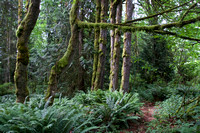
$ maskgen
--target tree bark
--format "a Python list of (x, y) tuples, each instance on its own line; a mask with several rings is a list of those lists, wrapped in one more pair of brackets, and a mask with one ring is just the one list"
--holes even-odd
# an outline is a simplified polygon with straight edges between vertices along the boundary
[(31, 0), (28, 10), (24, 19), (23, 19), (18, 27), (16, 34), (17, 36), (17, 57), (15, 73), (14, 79), (15, 81), (16, 91), (16, 95), (17, 97), (16, 102), (22, 103), (26, 100), (25, 99), (29, 94), (27, 87), (27, 66), (29, 62), (28, 39), (29, 40), (30, 35), (35, 25), (40, 11), (39, 8), (40, 4), (40, 0)]
[(49, 102), (49, 103), (47, 104), (52, 105), (54, 100), (54, 95), (57, 89), (57, 81), (60, 76), (60, 75), (64, 69), (68, 67), (72, 59), (79, 42), (78, 37), (79, 39), (79, 32), (77, 22), (78, 21), (77, 16), (79, 8), (78, 7), (79, 0), (74, 0), (73, 3), (70, 13), (70, 18), (71, 32), (71, 36), (67, 50), (64, 55), (60, 60), (56, 62), (56, 64), (52, 67), (49, 79), (47, 92), (46, 95), (45, 100)]
[[(99, 89), (103, 89), (104, 77), (105, 68), (104, 70), (105, 64), (106, 49), (106, 45), (107, 41), (106, 42), (107, 34), (107, 30), (101, 28), (100, 30), (99, 47), (98, 58), (98, 62), (96, 76), (94, 89), (96, 90)], [(108, 5), (108, 1), (106, 0), (101, 0), (101, 22), (106, 22), (107, 20)]]
[[(110, 47), (110, 70), (112, 67), (113, 58), (114, 44), (114, 34), (115, 36), (114, 28), (110, 30), (110, 44), (111, 42)], [(116, 22), (116, 18), (115, 20), (116, 16), (116, 8), (114, 2), (114, 0), (111, 0), (110, 3), (110, 23), (113, 24)]]
[[(131, 32), (126, 32), (124, 35), (124, 45), (122, 57), (123, 57), (122, 73), (121, 86), (121, 91), (126, 92), (128, 92), (129, 86), (130, 69), (131, 63), (131, 34), (132, 36)], [(133, 7), (132, 0), (126, 0), (126, 14), (125, 21), (126, 21), (132, 20), (132, 16), (134, 5)]]
[[(98, 62), (98, 57), (99, 45), (100, 29), (101, 28), (97, 27), (95, 29), (95, 36), (94, 49), (94, 53), (93, 68), (92, 81), (91, 86), (91, 90), (98, 89), (94, 87), (96, 86), (95, 83), (97, 70)], [(101, 7), (101, 0), (96, 0), (96, 23), (100, 23), (101, 19), (100, 21)]]
[[(84, 34), (83, 29), (82, 27), (79, 32), (79, 53), (78, 57), (79, 55), (78, 61), (79, 59), (78, 65), (79, 69), (78, 78), (78, 89), (84, 91), (85, 91), (84, 78), (84, 70), (80, 63), (80, 59), (82, 55), (83, 43), (83, 32)], [(80, 5), (81, 9), (79, 13), (79, 20), (83, 21), (84, 15), (84, 8), (83, 10), (84, 6), (84, 2), (80, 2)]]
[[(115, 32), (114, 44), (112, 52), (111, 64), (109, 65), (111, 65), (110, 70), (110, 79), (109, 90), (113, 91), (116, 90), (117, 90), (118, 86), (118, 79), (119, 67), (120, 51), (120, 44), (121, 34), (119, 29), (115, 29), (114, 34)], [(116, 20), (116, 24), (117, 24), (121, 23), (122, 13), (122, 1), (119, 1), (121, 2), (117, 5)]]
[(18, 0), (18, 26), (19, 26), (22, 20), (22, 16), (23, 6), (23, 0)]

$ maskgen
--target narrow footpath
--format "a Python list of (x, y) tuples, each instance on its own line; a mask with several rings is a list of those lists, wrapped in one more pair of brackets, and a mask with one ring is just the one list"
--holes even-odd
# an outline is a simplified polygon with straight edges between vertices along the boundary
[(136, 123), (129, 123), (130, 128), (125, 130), (119, 133), (133, 132), (131, 133), (145, 133), (147, 128), (148, 128), (147, 125), (147, 123), (155, 119), (153, 116), (155, 109), (155, 105), (152, 103), (146, 103), (142, 106), (144, 107), (141, 107), (141, 112), (142, 110), (143, 114), (141, 117), (140, 115), (141, 119)]

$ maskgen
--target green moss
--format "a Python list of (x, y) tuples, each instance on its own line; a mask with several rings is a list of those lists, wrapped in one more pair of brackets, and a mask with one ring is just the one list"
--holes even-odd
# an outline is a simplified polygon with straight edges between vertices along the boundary
[(16, 32), (16, 36), (19, 38), (22, 34), (23, 30), (23, 26), (21, 25), (20, 25), (17, 30)]
[(29, 52), (27, 47), (25, 46), (18, 45), (18, 49), (17, 60), (23, 64), (26, 65), (28, 65), (29, 61)]
[[(78, 0), (74, 0), (73, 3), (70, 13), (70, 19), (71, 31), (71, 35), (69, 43), (67, 50), (62, 58), (52, 67), (51, 72), (49, 79), (47, 92), (46, 94), (46, 98), (44, 99), (48, 100), (48, 98), (55, 94), (52, 94), (55, 90), (57, 86), (57, 76), (58, 78), (62, 71), (62, 70), (68, 66), (70, 61), (73, 56), (75, 47), (77, 46), (78, 42), (77, 43), (78, 33), (78, 27), (77, 22), (78, 22), (77, 18), (78, 4)], [(50, 105), (52, 105), (54, 100), (54, 96), (53, 96), (50, 101)]]
[(73, 3), (71, 10), (70, 11), (70, 25), (72, 25), (78, 22), (76, 22), (77, 20), (77, 15), (74, 14), (77, 14), (78, 4), (79, 0), (73, 0), (74, 5)]

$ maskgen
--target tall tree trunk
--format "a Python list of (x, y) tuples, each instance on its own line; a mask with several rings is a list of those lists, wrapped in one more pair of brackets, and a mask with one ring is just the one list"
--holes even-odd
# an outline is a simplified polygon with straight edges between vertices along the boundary
[[(105, 68), (104, 70), (105, 64), (106, 51), (107, 35), (107, 30), (101, 28), (100, 30), (99, 47), (98, 63), (97, 68), (95, 83), (94, 89), (96, 90), (99, 89), (103, 89), (104, 77)], [(101, 0), (101, 21), (102, 23), (107, 21), (108, 11), (108, 1), (106, 0)]]
[[(111, 49), (110, 54), (110, 69), (112, 69), (113, 56), (114, 46), (114, 36), (115, 34), (114, 29), (111, 29), (110, 32), (110, 42), (111, 40), (110, 45), (110, 51)], [(114, 1), (115, 0), (111, 0), (110, 3), (110, 23), (113, 24), (116, 22), (116, 18), (115, 20), (116, 16), (116, 9)]]
[[(83, 43), (83, 32), (84, 34), (83, 29), (82, 27), (79, 32), (79, 55), (77, 56), (79, 56), (78, 60), (79, 58), (78, 66), (79, 64), (78, 68), (79, 66), (78, 81), (78, 89), (81, 90), (85, 91), (84, 78), (84, 70), (82, 66), (81, 67), (80, 59), (82, 55)], [(79, 20), (83, 21), (84, 15), (84, 9), (83, 11), (84, 6), (84, 2), (80, 2), (80, 5), (81, 9), (79, 15)]]
[(45, 99), (47, 101), (49, 101), (49, 105), (52, 105), (54, 100), (54, 95), (57, 88), (57, 81), (60, 76), (60, 75), (64, 69), (68, 67), (72, 59), (79, 42), (78, 40), (79, 36), (79, 32), (77, 22), (77, 16), (79, 8), (78, 7), (79, 0), (74, 0), (73, 3), (70, 13), (70, 18), (71, 32), (71, 36), (67, 50), (62, 58), (58, 61), (56, 63), (52, 68), (51, 71), (49, 78), (48, 87)]
[[(129, 86), (130, 69), (131, 61), (131, 34), (132, 36), (131, 32), (127, 32), (125, 33), (124, 34), (124, 45), (122, 57), (123, 57), (122, 74), (121, 84), (121, 88), (120, 89), (124, 92), (128, 92)], [(132, 20), (132, 16), (134, 5), (133, 7), (132, 0), (126, 0), (126, 14), (125, 21), (126, 21)]]
[[(115, 32), (114, 45), (112, 47), (113, 49), (111, 55), (112, 53), (111, 60), (110, 75), (110, 79), (109, 90), (113, 91), (116, 90), (117, 90), (118, 86), (118, 79), (119, 67), (120, 51), (120, 44), (121, 34), (119, 29), (115, 29), (114, 34)], [(117, 6), (116, 19), (116, 23), (121, 23), (122, 13), (122, 1), (120, 1), (120, 2)]]
[(9, 50), (10, 52), (9, 47), (9, 29), (10, 31), (9, 26), (8, 20), (9, 21), (7, 17), (6, 24), (7, 31), (6, 34), (7, 32), (6, 41), (6, 50), (5, 51), (7, 55), (6, 58), (7, 56), (7, 62), (6, 69), (4, 77), (5, 79), (4, 78), (5, 82), (10, 82), (8, 81), (9, 77), (9, 72), (10, 74), (9, 69)]
[(7, 39), (7, 50), (8, 54), (7, 61), (7, 82), (11, 82), (10, 71), (10, 61), (11, 47), (10, 49), (11, 45), (11, 36), (10, 32), (11, 34), (10, 29), (9, 27), (7, 33), (8, 34)]
[(27, 87), (27, 66), (29, 62), (29, 58), (28, 43), (29, 38), (32, 31), (35, 25), (40, 11), (39, 8), (40, 4), (40, 0), (31, 0), (30, 5), (28, 11), (18, 27), (16, 34), (17, 36), (17, 56), (15, 74), (14, 78), (15, 82), (16, 90), (16, 95), (17, 97), (16, 102), (24, 103), (25, 99), (29, 94)]
[[(97, 89), (95, 87), (96, 74), (97, 72), (98, 59), (99, 43), (100, 32), (100, 28), (98, 27), (95, 28), (95, 33), (94, 48), (94, 53), (93, 68), (92, 81), (91, 86), (91, 90)], [(101, 0), (96, 0), (96, 23), (100, 23), (101, 6)]]

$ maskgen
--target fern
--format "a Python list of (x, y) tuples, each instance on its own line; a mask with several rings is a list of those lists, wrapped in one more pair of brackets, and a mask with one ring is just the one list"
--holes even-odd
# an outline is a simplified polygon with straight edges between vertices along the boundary
[(103, 132), (107, 131), (111, 131), (116, 132), (122, 126), (128, 127), (128, 119), (133, 121), (139, 118), (135, 115), (129, 115), (131, 114), (140, 112), (139, 109), (142, 104), (139, 101), (138, 94), (124, 94), (120, 92), (116, 91), (114, 92), (98, 90), (99, 91), (95, 91), (86, 93), (81, 92), (76, 95), (71, 100), (66, 98), (62, 98), (56, 99), (53, 105), (49, 107), (45, 106), (46, 104), (42, 95), (31, 95), (30, 100), (23, 104), (15, 103), (14, 98), (9, 101), (4, 103), (0, 103), (0, 132), (15, 132), (46, 133), (53, 133), (57, 132), (61, 133), (72, 132), (76, 133), (94, 131)]

